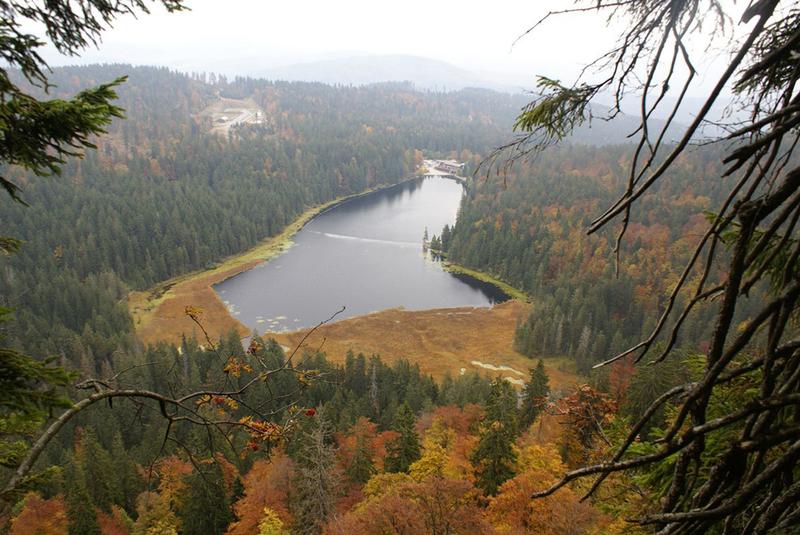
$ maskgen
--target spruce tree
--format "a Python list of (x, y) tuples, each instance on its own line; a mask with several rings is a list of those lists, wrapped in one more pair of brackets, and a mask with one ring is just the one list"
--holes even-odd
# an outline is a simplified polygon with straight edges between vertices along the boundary
[(183, 528), (182, 535), (220, 535), (224, 533), (229, 523), (235, 519), (231, 506), (230, 498), (226, 489), (222, 471), (219, 463), (214, 461), (201, 465), (186, 478), (186, 493), (181, 507), (178, 512)]
[(445, 224), (445, 225), (442, 231), (441, 238), (441, 247), (443, 252), (447, 252), (449, 248), (452, 235), (452, 231), (449, 225)]
[(145, 483), (135, 463), (126, 449), (121, 435), (118, 431), (113, 437), (110, 454), (111, 455), (114, 474), (119, 490), (119, 500), (117, 503), (122, 506), (129, 515), (135, 515), (136, 511), (136, 500), (139, 495), (144, 489)]
[(416, 420), (413, 412), (406, 402), (399, 407), (395, 420), (395, 430), (399, 433), (398, 437), (387, 445), (387, 455), (384, 463), (386, 472), (407, 472), (411, 464), (420, 458), (421, 452), (419, 437), (414, 427)]
[(496, 495), (499, 488), (504, 482), (515, 475), (514, 465), (517, 457), (513, 445), (516, 434), (516, 394), (510, 383), (498, 377), (492, 382), (490, 394), (485, 405), (485, 422), (481, 429), (479, 442), (471, 457), (476, 476), (476, 486), (483, 490), (484, 494), (492, 496)]
[(105, 512), (110, 513), (112, 505), (124, 503), (120, 484), (120, 473), (116, 471), (110, 455), (100, 444), (94, 431), (90, 429), (85, 429), (76, 447), (75, 462), (79, 468), (79, 472), (83, 480), (83, 486), (89, 494), (94, 505)]
[(66, 499), (68, 527), (68, 535), (102, 535), (97, 521), (95, 505), (84, 482), (85, 478), (80, 467), (77, 463), (72, 463), (66, 474)]
[(356, 439), (356, 443), (353, 455), (347, 467), (347, 476), (352, 482), (363, 484), (367, 482), (376, 472), (373, 461), (373, 452), (371, 446), (368, 442), (367, 438), (363, 432), (358, 432)]
[(520, 413), (520, 427), (524, 429), (530, 426), (541, 412), (545, 402), (550, 392), (549, 383), (549, 378), (547, 374), (542, 360), (540, 359), (535, 368), (531, 369), (529, 381), (525, 385), (523, 389), (522, 407)]

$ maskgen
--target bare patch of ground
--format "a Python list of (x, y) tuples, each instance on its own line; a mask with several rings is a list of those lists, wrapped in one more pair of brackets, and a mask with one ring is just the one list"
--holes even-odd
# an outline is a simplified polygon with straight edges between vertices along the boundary
[(211, 119), (212, 125), (211, 131), (218, 134), (226, 136), (232, 126), (248, 124), (263, 124), (267, 120), (263, 111), (252, 99), (233, 99), (220, 97), (198, 115), (202, 117), (207, 117)]
[(490, 364), (483, 363), (479, 361), (474, 360), (470, 363), (477, 367), (487, 369), (493, 371), (509, 371), (522, 376), (526, 374), (508, 366), (502, 365), (497, 366)]

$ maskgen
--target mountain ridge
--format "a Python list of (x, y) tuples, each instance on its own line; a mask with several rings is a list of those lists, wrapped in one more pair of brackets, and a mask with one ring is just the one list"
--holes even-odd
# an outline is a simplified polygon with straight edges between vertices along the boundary
[(387, 54), (385, 55), (357, 55), (340, 58), (289, 64), (285, 66), (254, 71), (253, 75), (270, 79), (292, 81), (319, 82), (335, 85), (368, 85), (376, 83), (403, 81), (411, 82), (418, 89), (453, 91), (472, 87), (490, 89), (507, 93), (523, 93), (523, 88), (495, 82), (473, 72), (440, 60), (411, 55)]

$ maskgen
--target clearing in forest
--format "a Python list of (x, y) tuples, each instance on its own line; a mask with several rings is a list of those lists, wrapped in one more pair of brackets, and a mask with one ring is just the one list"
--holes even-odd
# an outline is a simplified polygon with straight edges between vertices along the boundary
[(248, 124), (262, 124), (267, 120), (262, 109), (250, 98), (244, 99), (233, 99), (220, 97), (199, 114), (200, 117), (209, 117), (212, 122), (212, 132), (226, 136), (232, 126)]
[[(348, 350), (368, 356), (378, 354), (384, 362), (390, 363), (402, 358), (418, 364), (422, 371), (440, 380), (448, 372), (453, 376), (471, 371), (501, 376), (518, 385), (520, 380), (527, 380), (529, 369), (536, 365), (537, 360), (526, 357), (513, 349), (514, 334), (518, 318), (526, 316), (530, 310), (529, 304), (516, 300), (512, 300), (489, 308), (476, 308), (468, 307), (411, 311), (397, 308), (344, 320), (322, 326), (309, 336), (304, 347), (311, 349), (321, 348), (332, 362), (343, 362)], [(545, 362), (553, 391), (568, 388), (580, 381), (565, 358), (545, 358)], [(273, 337), (284, 346), (294, 349), (309, 329), (305, 329), (290, 333), (266, 333), (265, 338)]]

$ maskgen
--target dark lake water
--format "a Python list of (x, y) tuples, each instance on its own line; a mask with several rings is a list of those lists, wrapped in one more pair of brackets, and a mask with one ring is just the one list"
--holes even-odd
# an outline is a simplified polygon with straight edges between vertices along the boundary
[(343, 306), (346, 310), (337, 316), (336, 320), (394, 307), (420, 310), (424, 309), (467, 306), (484, 307), (506, 300), (507, 296), (494, 286), (466, 276), (450, 274), (422, 251), (422, 240), (426, 226), (430, 234), (439, 234), (444, 225), (455, 223), (463, 188), (461, 184), (453, 180), (438, 177), (413, 180), (397, 186), (347, 201), (314, 218), (294, 238), (295, 245), (279, 256), (214, 287), (236, 319), (260, 333), (293, 330), (312, 326), (328, 318)]

